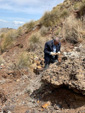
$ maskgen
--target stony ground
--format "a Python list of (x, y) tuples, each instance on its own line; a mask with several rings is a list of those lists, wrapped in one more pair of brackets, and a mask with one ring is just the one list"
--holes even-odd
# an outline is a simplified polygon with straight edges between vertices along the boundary
[(74, 48), (75, 49), (71, 52), (64, 53), (64, 57), (63, 55), (62, 60), (60, 64), (58, 63), (57, 63), (50, 65), (49, 69), (48, 69), (45, 71), (44, 71), (42, 79), (43, 81), (51, 84), (55, 86), (55, 87), (62, 86), (63, 86), (63, 85), (68, 87), (76, 91), (76, 92), (83, 93), (81, 94), (85, 95), (85, 58), (84, 54), (85, 56), (85, 52), (84, 48), (85, 48), (82, 44), (82, 47), (78, 47)]
[[(65, 61), (65, 62), (62, 61), (60, 65), (58, 65), (59, 68), (58, 68), (54, 67), (57, 65), (53, 64), (45, 71), (44, 70), (38, 74), (33, 73), (30, 69), (25, 69), (19, 70), (13, 69), (8, 66), (7, 67), (7, 62), (0, 70), (0, 112), (3, 113), (84, 113), (85, 111), (85, 96), (81, 94), (84, 94), (84, 90), (85, 89), (81, 90), (84, 86), (85, 88), (84, 82), (85, 84), (85, 78), (82, 78), (81, 76), (71, 76), (71, 83), (69, 82), (65, 85), (61, 85), (67, 82), (63, 80), (68, 80), (68, 77), (67, 77), (72, 70), (71, 71), (72, 62), (75, 60), (69, 61), (70, 57), (76, 57), (77, 60), (80, 53), (81, 57), (82, 56), (81, 61), (76, 61), (77, 64), (73, 66), (78, 66), (72, 69), (74, 70), (79, 69), (85, 69), (85, 62), (84, 58), (85, 52), (84, 46), (78, 45), (78, 46), (73, 49), (73, 50), (65, 47), (66, 48), (62, 48), (62, 51), (64, 51), (63, 57)], [(58, 74), (64, 74), (62, 81), (61, 81), (57, 84), (57, 83), (53, 78), (55, 74), (55, 72), (60, 73)], [(67, 66), (70, 66), (68, 70), (67, 72), (67, 69), (62, 73), (62, 71), (59, 71), (59, 70), (64, 68), (61, 68), (59, 67), (65, 67), (66, 63), (71, 63)], [(51, 84), (49, 81), (48, 76), (49, 78), (51, 74), (52, 75), (51, 80)], [(83, 93), (76, 93), (76, 90), (75, 92), (76, 89), (81, 92)], [(77, 73), (79, 74), (80, 70), (79, 72), (75, 71), (74, 75)], [(84, 73), (84, 76), (82, 77), (85, 77), (85, 73), (83, 70), (82, 76)], [(75, 83), (72, 87), (72, 80)], [(45, 82), (42, 82), (42, 75), (43, 77), (43, 78)], [(82, 67), (78, 65), (82, 63)], [(80, 77), (79, 79), (79, 81), (77, 81), (78, 78), (76, 77)], [(57, 81), (58, 81), (59, 78), (57, 76)], [(57, 71), (52, 71), (53, 69)], [(59, 87), (53, 87), (57, 85), (57, 86)], [(67, 57), (68, 59), (68, 60), (66, 59)], [(4, 57), (5, 59), (5, 54)], [(9, 62), (7, 59), (6, 60)], [(80, 85), (79, 83), (80, 80)], [(75, 89), (75, 90), (71, 90), (74, 89)], [(83, 46), (83, 50), (82, 48)]]

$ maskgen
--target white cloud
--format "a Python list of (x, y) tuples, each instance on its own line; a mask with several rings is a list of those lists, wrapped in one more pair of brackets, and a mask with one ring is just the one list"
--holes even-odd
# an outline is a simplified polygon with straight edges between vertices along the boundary
[(0, 19), (0, 28), (7, 28), (5, 27), (13, 28), (17, 28), (25, 23), (26, 22), (20, 21), (8, 21)]
[(1, 19), (0, 18), (0, 22), (2, 22), (7, 23), (8, 21)]
[(26, 22), (18, 21), (13, 21), (13, 24), (17, 25), (21, 25), (25, 23)]

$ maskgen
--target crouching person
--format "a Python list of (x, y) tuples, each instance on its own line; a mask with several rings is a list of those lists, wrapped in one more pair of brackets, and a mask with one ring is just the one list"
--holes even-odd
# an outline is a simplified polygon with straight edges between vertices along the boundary
[(60, 54), (60, 51), (61, 45), (60, 41), (58, 37), (55, 37), (54, 39), (45, 43), (44, 52), (45, 68), (46, 70), (48, 68), (50, 63), (53, 63), (58, 62), (58, 54)]

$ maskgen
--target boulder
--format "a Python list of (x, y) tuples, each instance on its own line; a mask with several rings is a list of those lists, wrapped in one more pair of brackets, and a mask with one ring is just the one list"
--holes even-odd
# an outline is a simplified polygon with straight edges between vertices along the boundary
[[(63, 59), (62, 57), (62, 61), (60, 65), (59, 63), (59, 65), (55, 63), (50, 65), (48, 69), (43, 72), (42, 79), (43, 82), (46, 83), (50, 84), (55, 87), (66, 86), (69, 88), (74, 90), (74, 91), (82, 94), (85, 95), (85, 60), (84, 56), (85, 54), (81, 54), (83, 53), (81, 52), (79, 53), (81, 53), (79, 57), (73, 55), (73, 57), (65, 56), (64, 57)], [(84, 53), (85, 53), (85, 51), (83, 51)]]

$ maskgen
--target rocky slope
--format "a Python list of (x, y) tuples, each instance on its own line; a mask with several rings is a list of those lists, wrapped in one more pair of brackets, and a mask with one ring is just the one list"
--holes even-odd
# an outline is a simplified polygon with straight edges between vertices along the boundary
[(82, 45), (82, 43), (79, 47), (75, 47), (73, 51), (71, 52), (66, 52), (62, 53), (64, 54), (62, 58), (62, 62), (59, 65), (55, 63), (56, 64), (51, 65), (46, 71), (44, 71), (42, 79), (44, 81), (42, 82), (49, 83), (54, 86), (57, 87), (62, 86), (66, 86), (71, 89), (72, 89), (77, 92), (82, 93), (84, 96), (85, 94), (85, 55), (84, 57), (85, 53), (85, 45)]
[[(1, 35), (0, 38), (0, 112), (3, 113), (80, 113), (85, 112), (85, 38), (84, 40), (85, 34), (85, 10), (84, 12), (85, 7), (84, 2), (85, 4), (85, 0), (66, 0), (61, 4), (57, 6), (50, 12), (45, 14), (39, 21), (27, 23), (21, 27), (17, 30), (10, 30), (6, 33)], [(43, 51), (45, 42), (52, 39), (53, 34), (57, 36), (61, 37), (61, 43), (62, 47), (61, 49), (62, 53), (59, 60), (62, 63), (55, 64), (51, 64), (49, 68), (50, 69), (45, 70), (43, 69), (44, 65), (44, 56)]]

